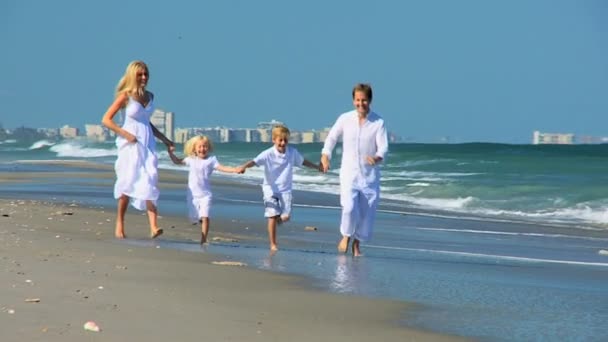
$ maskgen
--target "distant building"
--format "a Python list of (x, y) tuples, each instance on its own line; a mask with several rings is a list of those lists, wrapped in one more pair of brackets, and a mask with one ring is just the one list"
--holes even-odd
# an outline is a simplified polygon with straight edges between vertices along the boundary
[(69, 125), (66, 125), (61, 128), (60, 128), (59, 132), (61, 137), (67, 139), (77, 138), (79, 132), (78, 128), (67, 126)]
[(286, 126), (285, 125), (283, 122), (272, 119), (271, 121), (267, 122), (260, 122), (257, 124), (257, 128), (260, 129), (271, 129), (275, 126), (280, 125)]
[(303, 131), (305, 132), (301, 132), (301, 143), (311, 143), (315, 142), (315, 132), (313, 131)]
[(166, 112), (157, 108), (153, 113), (149, 121), (162, 133), (170, 140), (173, 141), (174, 139), (174, 112)]
[(571, 133), (544, 133), (537, 131), (533, 131), (533, 144), (574, 144), (574, 139), (575, 135)]
[(267, 128), (258, 128), (257, 130), (259, 137), (259, 142), (270, 142), (272, 141), (271, 134), (271, 130)]
[(250, 142), (255, 141), (256, 137), (258, 134), (257, 130), (249, 128), (240, 128), (236, 129), (232, 129), (229, 134), (229, 142)]
[(86, 138), (90, 140), (95, 141), (101, 142), (109, 140), (111, 137), (109, 129), (101, 125), (97, 125), (87, 124), (85, 126), (85, 132)]
[(175, 133), (174, 142), (179, 143), (185, 143), (189, 138), (189, 129), (187, 128), (179, 128), (175, 130)]
[[(321, 131), (317, 132), (316, 141), (320, 142), (324, 142), (326, 140), (330, 130), (330, 128), (326, 128)], [(340, 139), (341, 141), (341, 138)]]
[(608, 137), (593, 136), (585, 135), (586, 136), (581, 136), (577, 138), (577, 142), (581, 144), (603, 144), (608, 143)]
[(190, 130), (189, 129), (188, 139), (189, 139), (197, 135), (204, 135), (208, 137), (212, 142), (217, 143), (222, 142), (222, 135), (227, 133), (222, 132), (224, 128), (217, 127), (219, 128), (194, 128)]
[[(283, 122), (274, 120), (258, 123), (257, 128), (238, 128), (216, 127), (205, 127), (173, 128), (174, 114), (171, 112), (165, 112), (161, 110), (156, 110), (151, 117), (151, 123), (161, 132), (174, 142), (183, 144), (196, 135), (203, 135), (208, 136), (214, 143), (245, 142), (257, 142), (272, 143), (272, 128), (278, 125), (284, 125)], [(290, 142), (294, 144), (303, 143), (311, 143), (324, 142), (329, 132), (329, 128), (324, 128), (321, 130), (310, 130), (302, 131), (291, 129)], [(90, 139), (98, 141), (103, 141), (113, 136), (113, 132), (100, 125), (89, 125), (85, 125), (86, 131), (86, 136)]]
[(289, 142), (289, 143), (298, 144), (302, 142), (302, 135), (300, 132), (296, 131), (290, 131)]
[(43, 134), (45, 137), (50, 138), (56, 138), (60, 136), (60, 129), (58, 128), (39, 128), (38, 127), (37, 132)]

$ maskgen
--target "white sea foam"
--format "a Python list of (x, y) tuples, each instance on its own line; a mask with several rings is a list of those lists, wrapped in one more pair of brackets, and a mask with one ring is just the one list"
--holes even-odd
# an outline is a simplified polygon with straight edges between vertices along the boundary
[(452, 210), (465, 208), (469, 204), (475, 200), (475, 198), (470, 196), (466, 197), (450, 198), (425, 198), (415, 197), (410, 194), (392, 194), (388, 193), (386, 194), (382, 194), (382, 197), (389, 199), (408, 202), (417, 206), (422, 207), (433, 209)]
[(560, 234), (538, 233), (516, 232), (494, 231), (483, 230), (465, 229), (442, 228), (428, 227), (413, 227), (413, 229), (420, 230), (428, 231), (449, 232), (471, 234), (490, 235), (513, 236), (527, 236), (531, 237), (552, 238), (575, 239), (581, 240), (596, 241), (604, 241), (608, 242), (608, 238), (601, 238), (584, 236), (570, 235)]
[(393, 175), (398, 175), (403, 177), (414, 178), (437, 178), (442, 179), (446, 177), (450, 178), (455, 177), (466, 177), (480, 175), (483, 173), (475, 173), (471, 172), (467, 173), (463, 172), (437, 172), (415, 171), (407, 171), (403, 170), (398, 172), (393, 172)]
[(29, 150), (34, 150), (50, 146), (52, 146), (56, 143), (46, 140), (41, 140), (32, 144), (29, 148)]
[(419, 160), (413, 161), (409, 160), (400, 162), (398, 164), (394, 165), (399, 168), (405, 168), (414, 167), (418, 166), (435, 164), (440, 163), (450, 163), (456, 161), (453, 159), (447, 159), (443, 158), (445, 159), (437, 159)]
[(113, 156), (117, 155), (117, 150), (114, 148), (110, 149), (104, 148), (95, 148), (87, 147), (85, 143), (83, 143), (76, 141), (66, 141), (61, 143), (53, 145), (50, 149), (53, 152), (57, 153), (58, 158), (59, 157), (91, 158)]
[(406, 184), (406, 186), (411, 187), (427, 187), (431, 185), (430, 183), (420, 182), (414, 182), (416, 183), (412, 183)]
[(593, 207), (589, 205), (584, 205), (580, 204), (573, 207), (532, 212), (517, 210), (504, 210), (479, 208), (471, 209), (470, 213), (479, 215), (490, 216), (511, 217), (525, 219), (542, 220), (542, 221), (559, 223), (578, 222), (587, 222), (595, 224), (604, 224), (608, 223), (608, 206)]
[(398, 250), (437, 254), (448, 255), (452, 255), (484, 260), (493, 260), (497, 262), (503, 261), (507, 261), (531, 264), (557, 264), (580, 265), (587, 266), (608, 267), (608, 263), (592, 262), (569, 260), (547, 259), (512, 256), (465, 252), (442, 250), (437, 250), (418, 248), (394, 247), (390, 246), (366, 245), (366, 248), (372, 248), (394, 250)]

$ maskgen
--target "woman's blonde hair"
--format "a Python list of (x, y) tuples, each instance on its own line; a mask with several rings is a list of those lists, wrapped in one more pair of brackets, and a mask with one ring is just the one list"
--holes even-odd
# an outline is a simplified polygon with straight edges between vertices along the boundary
[(192, 156), (196, 155), (194, 150), (197, 143), (202, 141), (202, 142), (207, 144), (209, 148), (208, 147), (208, 151), (210, 154), (213, 150), (213, 145), (211, 139), (204, 135), (200, 135), (192, 137), (188, 140), (184, 146), (184, 154), (188, 156)]
[(124, 74), (117, 84), (116, 88), (116, 92), (115, 96), (117, 97), (123, 93), (125, 93), (128, 95), (136, 95), (141, 98), (144, 98), (146, 90), (138, 84), (137, 79), (137, 72), (143, 72), (149, 75), (149, 71), (147, 65), (142, 61), (137, 60), (131, 62), (127, 67)]

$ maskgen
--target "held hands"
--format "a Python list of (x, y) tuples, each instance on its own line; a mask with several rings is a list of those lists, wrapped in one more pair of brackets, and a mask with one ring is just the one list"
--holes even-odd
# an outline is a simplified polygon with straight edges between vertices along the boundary
[(319, 171), (324, 172), (322, 173), (327, 173), (330, 167), (330, 164), (329, 159), (326, 155), (322, 155), (319, 167)]
[(372, 166), (374, 166), (382, 159), (378, 160), (376, 158), (378, 157), (372, 156), (367, 156), (366, 159), (368, 164)]
[(169, 141), (167, 142), (165, 142), (165, 144), (167, 147), (167, 149), (169, 153), (173, 153), (175, 150), (175, 146), (173, 142)]
[(246, 168), (242, 166), (238, 166), (240, 167), (236, 167), (236, 173), (239, 174), (244, 174), (246, 170)]

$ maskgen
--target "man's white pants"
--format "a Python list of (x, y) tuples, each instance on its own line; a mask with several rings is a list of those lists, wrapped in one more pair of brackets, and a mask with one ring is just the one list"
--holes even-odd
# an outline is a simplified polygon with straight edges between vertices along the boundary
[(342, 215), (340, 228), (341, 234), (362, 241), (368, 241), (371, 239), (377, 205), (379, 201), (379, 187), (365, 187), (359, 188), (351, 186), (341, 186), (340, 202), (342, 207)]

